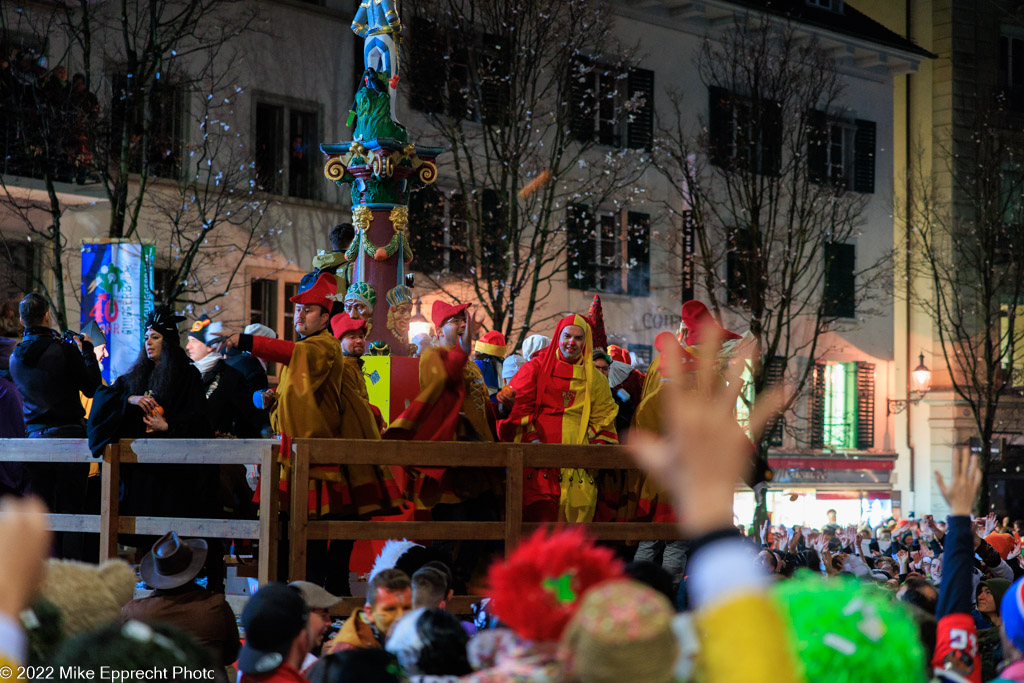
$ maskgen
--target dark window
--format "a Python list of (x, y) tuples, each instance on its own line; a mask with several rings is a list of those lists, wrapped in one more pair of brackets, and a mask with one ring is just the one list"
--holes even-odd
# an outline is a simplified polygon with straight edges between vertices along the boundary
[(779, 103), (771, 100), (752, 100), (713, 85), (709, 90), (709, 148), (710, 160), (714, 165), (733, 171), (743, 172), (750, 171), (767, 175), (779, 175), (781, 168), (782, 142), (782, 111)]
[(153, 274), (153, 294), (155, 302), (171, 303), (169, 297), (174, 289), (174, 278), (177, 270), (170, 268), (155, 268)]
[(820, 183), (829, 183), (841, 188), (871, 194), (874, 190), (874, 166), (876, 127), (874, 122), (862, 120), (848, 121), (829, 118), (824, 112), (814, 111), (808, 115), (809, 132), (808, 137), (808, 168), (811, 180)]
[(504, 273), (505, 258), (508, 248), (508, 242), (506, 228), (505, 208), (500, 195), (497, 191), (488, 188), (482, 192), (481, 201), (481, 229), (477, 231), (484, 279), (490, 281), (500, 280)]
[(574, 137), (581, 141), (594, 141), (611, 147), (650, 148), (653, 141), (654, 101), (654, 71), (636, 68), (627, 69), (582, 58), (572, 61), (569, 85), (571, 127)]
[(567, 208), (567, 280), (570, 288), (611, 293), (627, 293), (634, 296), (647, 296), (649, 292), (650, 256), (650, 217), (640, 212), (596, 212), (583, 205), (573, 204)]
[(855, 246), (850, 244), (826, 243), (824, 250), (825, 266), (823, 312), (826, 317), (851, 318), (855, 317), (856, 302), (855, 291)]
[(299, 282), (286, 282), (284, 289), (284, 307), (283, 338), (288, 341), (296, 342), (296, 333), (294, 327), (294, 311), (295, 305), (290, 299), (298, 293)]
[(415, 47), (405, 54), (409, 60), (409, 78), (411, 83), (410, 104), (413, 108), (426, 113), (447, 113), (472, 121), (495, 125), (506, 124), (510, 88), (509, 73), (508, 45), (501, 36), (479, 33), (465, 35), (453, 33), (434, 18), (416, 16), (412, 21)]
[(254, 149), (256, 182), (260, 189), (267, 192), (301, 198), (317, 199), (320, 183), (316, 171), (319, 165), (319, 147), (320, 139), (318, 115), (311, 107), (302, 108), (257, 101)]
[(9, 299), (19, 299), (29, 292), (36, 290), (36, 276), (40, 265), (35, 245), (26, 241), (15, 241), (6, 238), (0, 242), (0, 291), (0, 304)]
[(637, 344), (629, 344), (629, 351), (637, 357), (639, 361), (639, 369), (646, 371), (652, 361), (653, 355), (653, 349), (651, 345)]
[(749, 299), (748, 279), (751, 275), (749, 269), (751, 263), (750, 252), (752, 247), (749, 230), (741, 228), (735, 228), (729, 231), (729, 241), (726, 256), (726, 281), (728, 300), (729, 305), (745, 305)]
[(409, 208), (414, 220), (410, 234), (415, 260), (412, 264), (418, 271), (437, 274), (469, 275), (471, 261), (469, 254), (465, 206), (462, 195), (456, 192), (448, 193), (429, 186), (411, 194)]
[(1013, 35), (1002, 34), (1000, 40), (998, 82), (1003, 95), (1006, 99), (1007, 106), (1013, 111), (1024, 111), (1024, 37)]
[(125, 73), (117, 73), (112, 78), (112, 99), (110, 120), (111, 146), (111, 156), (117, 158), (121, 151), (123, 131), (127, 128), (129, 161), (128, 165), (130, 172), (141, 172), (144, 155), (148, 164), (150, 174), (161, 177), (176, 178), (182, 174), (181, 163), (185, 140), (186, 110), (186, 92), (184, 86), (169, 82), (157, 81), (149, 94), (149, 134), (148, 145), (143, 150), (143, 138), (146, 122), (141, 89), (132, 85)]
[(249, 324), (257, 323), (272, 327), (277, 324), (277, 293), (278, 281), (273, 279), (259, 279), (253, 278), (250, 285), (250, 305)]

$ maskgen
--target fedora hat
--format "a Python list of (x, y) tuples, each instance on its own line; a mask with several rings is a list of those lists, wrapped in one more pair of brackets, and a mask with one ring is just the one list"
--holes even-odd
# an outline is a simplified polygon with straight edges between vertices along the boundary
[(197, 576), (205, 561), (208, 549), (206, 541), (201, 539), (180, 539), (175, 531), (170, 531), (155, 542), (150, 552), (145, 555), (140, 562), (139, 571), (140, 576), (151, 589), (171, 589), (185, 584)]

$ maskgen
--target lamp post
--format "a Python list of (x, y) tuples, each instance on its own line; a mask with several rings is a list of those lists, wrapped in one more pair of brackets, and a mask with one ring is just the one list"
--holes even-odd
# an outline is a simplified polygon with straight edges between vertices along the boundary
[(918, 404), (930, 389), (931, 379), (931, 371), (924, 363), (922, 352), (919, 356), (919, 365), (912, 371), (908, 399), (887, 399), (887, 416), (897, 414), (903, 411), (911, 404)]

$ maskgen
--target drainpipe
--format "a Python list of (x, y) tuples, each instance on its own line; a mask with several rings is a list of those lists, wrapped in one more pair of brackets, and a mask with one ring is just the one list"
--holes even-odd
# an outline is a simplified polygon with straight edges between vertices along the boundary
[[(905, 244), (905, 259), (907, 295), (905, 309), (906, 338), (905, 395), (908, 400), (906, 411), (906, 443), (909, 456), (910, 473), (909, 478), (909, 491), (915, 493), (915, 450), (911, 430), (912, 407), (909, 402), (911, 386), (910, 381), (910, 369), (912, 365), (911, 336), (911, 301), (910, 292), (912, 272), (911, 264), (912, 252), (911, 220), (913, 207), (913, 187), (911, 169), (912, 140), (911, 131), (911, 89), (912, 75), (909, 71), (906, 76), (905, 101), (906, 209)], [(913, 0), (905, 0), (905, 21), (906, 39), (911, 42), (912, 11), (911, 7)], [(916, 499), (913, 504), (917, 507)]]

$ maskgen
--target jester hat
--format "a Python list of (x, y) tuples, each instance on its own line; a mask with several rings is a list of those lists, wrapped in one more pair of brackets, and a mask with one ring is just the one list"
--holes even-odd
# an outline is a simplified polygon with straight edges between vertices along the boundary
[(729, 340), (740, 339), (741, 335), (732, 332), (720, 326), (703, 303), (697, 300), (691, 300), (684, 303), (681, 310), (682, 325), (685, 329), (684, 340), (686, 346), (696, 346), (710, 338), (717, 335), (719, 343)]
[(506, 352), (506, 344), (505, 339), (502, 333), (496, 330), (488, 332), (475, 342), (474, 349), (477, 352), (503, 359)]
[[(580, 422), (580, 432), (575, 443), (586, 443), (586, 431), (589, 425), (590, 405), (590, 388), (595, 380), (595, 375), (599, 374), (593, 363), (593, 345), (591, 329), (588, 321), (583, 315), (571, 314), (561, 319), (556, 328), (550, 345), (537, 352), (532, 361), (542, 364), (536, 375), (537, 379), (536, 397), (545, 396), (547, 384), (555, 375), (556, 363), (567, 362), (562, 356), (559, 346), (560, 336), (566, 327), (576, 325), (584, 330), (584, 347), (581, 352), (581, 358), (576, 362), (583, 365), (584, 376), (588, 389), (584, 396), (584, 407)], [(543, 401), (537, 400), (535, 404), (534, 413), (531, 417), (531, 421), (535, 422), (545, 407)], [(607, 381), (605, 377), (600, 376), (601, 381)]]
[(578, 609), (584, 595), (590, 588), (607, 580), (624, 578), (623, 566), (610, 548), (599, 547), (578, 527), (549, 531), (541, 529), (522, 542), (506, 560), (492, 564), (487, 578), (491, 612), (523, 638), (540, 642), (558, 642), (564, 629)]

